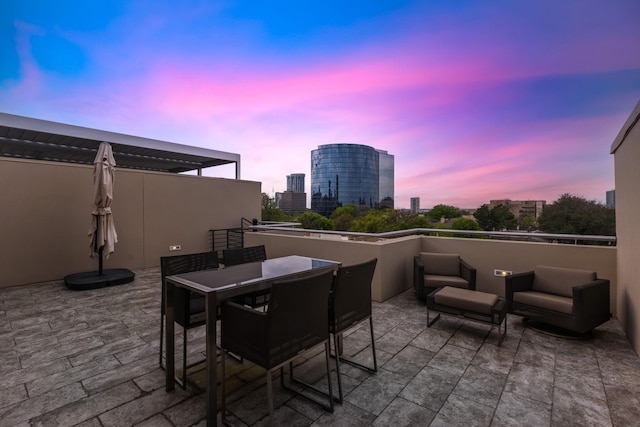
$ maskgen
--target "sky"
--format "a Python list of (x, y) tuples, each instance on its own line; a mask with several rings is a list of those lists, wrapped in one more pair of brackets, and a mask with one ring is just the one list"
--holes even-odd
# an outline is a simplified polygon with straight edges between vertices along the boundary
[[(3, 0), (0, 7), (0, 111), (14, 114), (241, 154), (241, 179), (262, 182), (262, 191), (271, 194), (286, 190), (286, 174), (306, 173), (306, 192), (310, 193), (310, 153), (320, 145), (338, 143), (364, 144), (387, 152), (395, 157), (395, 207), (408, 209), (411, 197), (419, 197), (422, 209), (443, 203), (463, 208), (476, 208), (492, 199), (545, 200), (550, 203), (567, 193), (604, 203), (606, 191), (614, 188), (614, 161), (609, 148), (640, 97), (640, 2), (636, 0), (452, 0), (280, 1), (114, 0), (99, 2), (73, 0)], [(206, 171), (211, 176), (234, 177), (233, 167)]]

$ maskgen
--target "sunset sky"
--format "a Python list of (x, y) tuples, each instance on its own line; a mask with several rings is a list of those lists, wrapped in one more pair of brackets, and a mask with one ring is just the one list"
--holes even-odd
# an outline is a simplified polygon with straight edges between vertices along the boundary
[[(605, 192), (614, 188), (613, 156), (608, 153), (612, 142), (640, 97), (640, 0), (614, 0), (342, 1), (168, 1), (4, 0), (0, 6), (0, 111), (8, 113), (237, 153), (242, 156), (242, 178), (262, 182), (262, 192), (285, 191), (287, 174), (305, 172), (307, 193), (310, 189), (310, 151), (325, 143), (357, 143), (385, 150), (395, 156), (395, 206), (409, 208), (411, 197), (420, 197), (423, 209), (441, 203), (472, 209), (492, 199), (543, 199), (550, 203), (565, 192), (604, 202)], [(232, 169), (220, 169), (218, 176), (233, 177)]]

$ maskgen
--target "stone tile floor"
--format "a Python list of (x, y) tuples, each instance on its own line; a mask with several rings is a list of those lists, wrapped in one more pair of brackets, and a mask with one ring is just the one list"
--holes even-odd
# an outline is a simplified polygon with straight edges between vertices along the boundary
[[(507, 339), (498, 347), (496, 329), (446, 315), (431, 328), (426, 328), (426, 310), (410, 290), (384, 303), (374, 303), (374, 324), (379, 372), (372, 374), (344, 365), (345, 402), (330, 413), (281, 389), (275, 380), (276, 425), (401, 426), (405, 425), (458, 426), (640, 426), (640, 361), (615, 319), (596, 329), (591, 340), (568, 340), (547, 335), (523, 327), (521, 317), (509, 316)], [(168, 393), (164, 389), (164, 372), (158, 365), (160, 298), (159, 269), (138, 270), (135, 282), (115, 287), (80, 292), (67, 290), (61, 281), (0, 289), (0, 426), (204, 426), (203, 370), (190, 371), (189, 387)], [(229, 365), (229, 384), (236, 390), (230, 395), (229, 418), (233, 425), (268, 425), (263, 371), (246, 362), (230, 361)], [(345, 352), (371, 363), (367, 323), (345, 336)], [(322, 348), (300, 361), (295, 373), (309, 380), (321, 382)], [(204, 346), (203, 328), (190, 330), (189, 359), (202, 357)]]

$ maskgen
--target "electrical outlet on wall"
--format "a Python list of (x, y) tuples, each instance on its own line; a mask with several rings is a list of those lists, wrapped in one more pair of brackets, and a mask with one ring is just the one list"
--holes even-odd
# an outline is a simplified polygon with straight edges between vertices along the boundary
[(181, 249), (181, 245), (170, 245), (169, 247), (169, 251), (180, 251)]

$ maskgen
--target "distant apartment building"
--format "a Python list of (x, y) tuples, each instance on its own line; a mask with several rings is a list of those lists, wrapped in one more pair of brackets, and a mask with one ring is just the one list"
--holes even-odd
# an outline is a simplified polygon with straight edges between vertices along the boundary
[(414, 197), (410, 199), (411, 213), (415, 214), (419, 213), (420, 209), (420, 198), (418, 197)]
[(606, 192), (606, 206), (610, 208), (615, 209), (616, 201), (616, 197), (615, 189)]
[(279, 207), (283, 212), (290, 213), (297, 213), (302, 212), (306, 210), (306, 193), (302, 192), (285, 191), (285, 192), (280, 193)]
[(394, 208), (394, 156), (385, 151), (358, 144), (328, 144), (322, 145), (311, 152), (311, 210), (325, 216), (329, 216), (338, 207), (349, 204), (373, 208), (384, 207)]
[(523, 201), (506, 199), (502, 199), (498, 200), (490, 200), (489, 207), (491, 209), (501, 204), (508, 207), (511, 213), (518, 219), (522, 219), (525, 217), (533, 217), (537, 219), (546, 205), (546, 201), (542, 200), (527, 200)]

